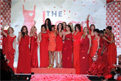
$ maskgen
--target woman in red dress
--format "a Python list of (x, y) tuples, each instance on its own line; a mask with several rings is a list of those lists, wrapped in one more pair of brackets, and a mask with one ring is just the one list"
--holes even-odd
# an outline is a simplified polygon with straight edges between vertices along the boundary
[(48, 42), (49, 36), (49, 34), (46, 30), (46, 29), (45, 25), (42, 25), (41, 28), (41, 32), (39, 34), (39, 38), (38, 36), (40, 43), (40, 67), (41, 67), (45, 68), (49, 66), (49, 59), (48, 48), (49, 40)]
[(30, 52), (29, 43), (29, 39), (30, 39), (28, 35), (28, 30), (26, 26), (23, 26), (20, 33), (19, 34), (18, 38), (19, 44), (19, 56), (18, 60), (17, 73), (31, 73), (31, 59)]
[(75, 31), (73, 35), (73, 59), (74, 67), (76, 70), (77, 75), (79, 71), (77, 70), (80, 69), (79, 66), (78, 62), (79, 63), (80, 63), (79, 59), (80, 55), (80, 39), (82, 35), (81, 31), (81, 27), (80, 24), (76, 24), (75, 27)]
[(48, 17), (45, 21), (45, 24), (44, 24), (47, 29), (46, 31), (49, 32), (51, 31), (51, 21)]
[[(89, 28), (89, 19), (90, 15), (88, 15), (87, 20), (87, 26), (89, 30), (89, 32), (91, 36), (91, 41), (94, 41), (93, 40), (95, 36), (94, 33), (95, 25), (93, 24), (91, 24)], [(92, 65), (93, 61), (91, 56), (90, 55), (92, 50), (93, 42), (92, 42), (91, 42), (91, 46), (89, 56), (89, 67)]]
[[(56, 42), (56, 50), (55, 54), (56, 62), (56, 68), (61, 68), (62, 66), (62, 54), (63, 42), (62, 38), (63, 34), (63, 24), (61, 23), (59, 23), (57, 27), (57, 31)], [(59, 57), (58, 55), (59, 52)], [(59, 59), (59, 64), (58, 62)]]
[(109, 25), (106, 29), (107, 34), (108, 38), (107, 42), (109, 42), (108, 51), (108, 61), (111, 67), (112, 68), (116, 68), (112, 65), (115, 64), (116, 64), (116, 60), (117, 52), (115, 42), (115, 38), (113, 33), (112, 32), (112, 27), (110, 26)]
[(94, 62), (92, 64), (89, 70), (89, 74), (92, 75), (104, 76), (109, 74), (111, 70), (110, 67), (109, 63), (108, 65), (108, 59), (107, 61), (108, 57), (108, 44), (106, 40), (104, 39), (108, 39), (104, 36), (104, 32), (102, 31), (100, 31), (100, 38), (101, 36), (100, 41), (100, 48), (98, 52), (98, 59)]
[(2, 31), (2, 32), (5, 37), (6, 35), (6, 43), (7, 47), (5, 48), (6, 50), (6, 55), (8, 56), (5, 58), (9, 60), (8, 66), (9, 65), (12, 69), (14, 72), (13, 62), (14, 64), (14, 58), (16, 47), (16, 36), (14, 35), (13, 34), (14, 31), (12, 27), (9, 27), (7, 32), (9, 33), (4, 32), (3, 28)]
[(91, 48), (90, 55), (90, 56), (94, 62), (94, 58), (96, 58), (99, 47), (99, 42), (100, 38), (98, 34), (99, 32), (99, 30), (97, 29), (95, 29), (94, 32), (95, 37), (94, 38), (92, 41), (93, 44)]
[[(53, 68), (54, 66), (54, 56), (55, 58), (54, 53), (56, 49), (56, 36), (55, 29), (55, 25), (52, 25), (51, 28), (51, 32), (49, 34), (49, 44), (48, 48), (49, 54), (49, 67), (47, 68)], [(51, 61), (52, 61), (52, 62), (51, 63)]]
[(70, 26), (68, 24), (66, 27), (66, 31), (63, 37), (63, 41), (64, 39), (65, 41), (63, 45), (62, 58), (62, 64), (63, 68), (72, 68), (73, 67), (72, 60), (72, 52), (73, 48), (72, 35), (72, 31)]
[(89, 69), (89, 56), (88, 58), (89, 54), (88, 56), (90, 50), (91, 44), (91, 37), (89, 33), (89, 31), (87, 27), (84, 28), (84, 33), (81, 37), (80, 43), (81, 41), (80, 48), (80, 62), (79, 67), (80, 65), (80, 70), (78, 70), (79, 72), (77, 73), (83, 74), (87, 74), (87, 73)]
[(31, 58), (31, 67), (33, 68), (37, 68), (38, 66), (38, 59), (37, 54), (38, 56), (37, 51), (38, 47), (37, 38), (37, 33), (36, 32), (37, 30), (35, 26), (34, 25), (31, 29), (30, 34), (31, 39), (30, 40), (30, 44)]

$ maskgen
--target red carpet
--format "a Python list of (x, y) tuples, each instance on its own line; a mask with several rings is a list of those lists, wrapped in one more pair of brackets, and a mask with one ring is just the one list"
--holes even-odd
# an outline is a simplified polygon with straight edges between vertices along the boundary
[(34, 74), (33, 76), (32, 74), (30, 81), (90, 81), (87, 76), (82, 75), (70, 74)]

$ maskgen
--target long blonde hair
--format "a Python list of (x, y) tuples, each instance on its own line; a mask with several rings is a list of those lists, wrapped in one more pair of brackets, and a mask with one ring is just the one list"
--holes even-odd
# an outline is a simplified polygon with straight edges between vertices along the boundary
[(87, 32), (89, 35), (89, 29), (86, 27), (84, 27), (83, 30), (84, 33), (84, 29), (87, 28), (88, 31)]
[(30, 35), (31, 34), (37, 33), (35, 31), (34, 33), (34, 28), (35, 28), (37, 27), (33, 26), (30, 31)]

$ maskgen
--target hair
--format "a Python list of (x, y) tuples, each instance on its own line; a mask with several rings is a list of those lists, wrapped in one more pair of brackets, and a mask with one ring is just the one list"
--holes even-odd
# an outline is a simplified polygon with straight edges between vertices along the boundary
[(46, 29), (47, 29), (46, 25), (46, 21), (48, 21), (48, 25), (50, 32), (51, 30), (51, 21), (48, 17), (45, 21), (44, 26), (45, 24)]
[(99, 31), (100, 34), (104, 34), (104, 31), (102, 30)]
[(61, 32), (63, 29), (63, 24), (61, 23), (60, 22), (57, 26), (57, 30), (59, 30), (59, 24), (61, 24)]
[(84, 33), (84, 29), (87, 28), (88, 31), (87, 32), (89, 35), (89, 29), (86, 27), (84, 27), (83, 30)]
[(90, 25), (90, 31), (91, 29), (91, 28), (93, 25), (95, 30), (95, 25), (93, 24)]
[(81, 30), (81, 25), (80, 24), (76, 24), (75, 27), (75, 32), (76, 30), (76, 26), (79, 30), (80, 32)]
[[(66, 22), (62, 22), (65, 23), (65, 26), (67, 25)], [(63, 24), (63, 28), (64, 30), (64, 26)], [(65, 28), (66, 28), (67, 27), (65, 27)]]
[(30, 35), (31, 34), (33, 33), (33, 29), (37, 27), (33, 26), (30, 31)]
[(9, 27), (7, 30), (8, 34), (10, 34), (9, 30), (12, 29), (13, 33), (12, 31), (13, 34), (14, 30), (12, 27)]
[(73, 33), (74, 30), (73, 27), (73, 23), (69, 23), (68, 25), (70, 25)]
[(94, 33), (95, 32), (99, 33), (99, 29), (94, 29)]
[(56, 26), (55, 25), (51, 25), (51, 30), (49, 31), (52, 31), (52, 28)]
[[(28, 31), (27, 26), (23, 25), (25, 26), (22, 26), (21, 31), (23, 37), (23, 39), (26, 34), (28, 37)], [(23, 29), (26, 28), (26, 32), (24, 34)]]
[(70, 25), (65, 25), (69, 27), (71, 32), (73, 32)]
[(47, 29), (45, 25), (41, 25), (41, 30), (43, 26), (44, 27), (46, 31)]
[(107, 29), (109, 29), (111, 32), (112, 28), (111, 26), (107, 26), (106, 30)]

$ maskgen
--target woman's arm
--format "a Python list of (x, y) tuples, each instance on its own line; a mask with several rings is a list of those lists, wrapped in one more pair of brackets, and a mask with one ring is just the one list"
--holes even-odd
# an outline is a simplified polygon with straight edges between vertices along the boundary
[(103, 37), (103, 39), (109, 43), (110, 43), (112, 42), (107, 39), (108, 38)]
[(99, 48), (99, 43), (100, 37), (98, 37), (98, 41), (97, 39), (98, 42), (97, 53)]
[(89, 25), (89, 19), (90, 15), (87, 16), (87, 22), (86, 20), (87, 24), (87, 27), (89, 31), (90, 35), (91, 33), (91, 31)]
[(21, 32), (19, 32), (18, 41), (19, 43), (21, 39), (22, 34), (21, 36)]
[(89, 41), (89, 47), (88, 54), (89, 54), (91, 46), (91, 37), (92, 36), (88, 35)]
[(2, 34), (6, 36), (7, 38), (7, 33), (4, 32), (4, 26), (2, 29)]
[(14, 40), (14, 44), (15, 54), (16, 52), (16, 37)]
[(65, 40), (65, 36), (66, 32), (64, 32), (63, 35), (63, 40)]

